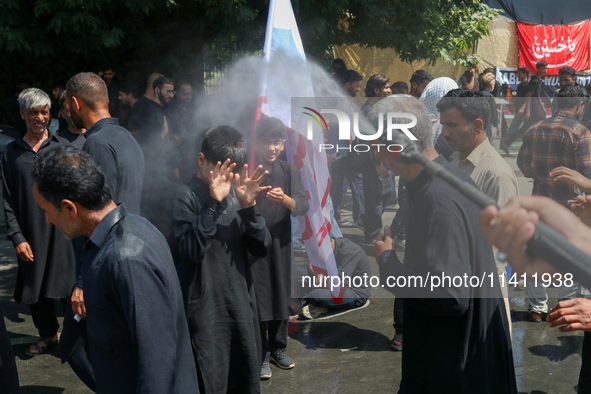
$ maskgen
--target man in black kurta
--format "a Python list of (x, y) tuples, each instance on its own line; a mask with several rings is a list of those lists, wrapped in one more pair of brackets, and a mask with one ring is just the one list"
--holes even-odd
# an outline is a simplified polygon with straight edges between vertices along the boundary
[[(478, 229), (479, 208), (442, 180), (432, 177), (419, 164), (404, 164), (395, 160), (391, 153), (382, 149), (376, 157), (397, 174), (407, 178), (410, 207), (404, 263), (400, 263), (393, 249), (392, 239), (387, 228), (383, 238), (376, 241), (375, 252), (380, 269), (381, 282), (385, 285), (388, 277), (406, 277), (406, 287), (387, 287), (394, 295), (404, 297), (404, 349), (402, 357), (402, 378), (399, 393), (447, 392), (452, 393), (517, 393), (508, 323), (491, 248)], [(468, 176), (437, 154), (432, 143), (431, 122), (426, 108), (416, 100), (408, 98), (383, 99), (368, 116), (376, 127), (379, 113), (411, 113), (417, 117), (417, 125), (409, 130), (418, 140), (418, 148), (427, 159), (438, 163), (457, 176), (476, 187)], [(450, 278), (493, 275), (482, 287), (442, 285), (431, 291), (429, 285), (425, 288), (411, 285), (411, 277), (441, 276), (444, 272)], [(406, 120), (394, 119), (392, 123), (401, 124)]]
[[(117, 118), (111, 118), (108, 107), (107, 89), (103, 80), (93, 73), (79, 73), (70, 79), (67, 85), (66, 104), (72, 121), (77, 128), (87, 130), (84, 136), (86, 140), (82, 149), (89, 153), (105, 174), (106, 182), (115, 203), (125, 203), (130, 213), (139, 215), (140, 211), (141, 193), (144, 176), (144, 156), (138, 144), (128, 131), (119, 125)], [(94, 378), (84, 350), (85, 321), (77, 323), (73, 318), (75, 314), (83, 315), (84, 310), (82, 277), (77, 267), (77, 281), (71, 299), (72, 307), (67, 307), (65, 311), (63, 336), (60, 348), (63, 363), (68, 361), (77, 374), (90, 388), (94, 388)], [(81, 255), (83, 242), (79, 240), (74, 240), (76, 254)], [(77, 264), (81, 263), (78, 257)]]
[(269, 190), (271, 187), (258, 187), (264, 176), (257, 178), (259, 170), (250, 178), (243, 172), (238, 184), (231, 188), (233, 166), (230, 161), (241, 163), (246, 156), (246, 147), (240, 132), (228, 126), (219, 126), (207, 132), (199, 156), (200, 172), (187, 184), (178, 188), (173, 201), (173, 217), (172, 248), (180, 260), (177, 267), (185, 304), (192, 344), (197, 364), (200, 387), (206, 393), (222, 393), (229, 392), (260, 393), (260, 340), (255, 295), (248, 254), (264, 258), (270, 243), (270, 236), (264, 221), (255, 203), (255, 199), (259, 192)]
[(39, 158), (33, 171), (35, 200), (44, 211), (48, 221), (57, 225), (69, 239), (83, 235), (89, 238), (84, 248), (82, 270), (86, 310), (89, 357), (96, 379), (96, 393), (199, 393), (196, 374), (180, 287), (171, 254), (164, 237), (145, 219), (127, 212), (124, 204), (116, 205), (112, 200), (101, 170), (88, 154), (70, 147), (55, 150)]
[(277, 118), (265, 117), (258, 122), (254, 147), (256, 154), (256, 164), (261, 166), (270, 173), (261, 185), (273, 187), (269, 192), (259, 194), (256, 200), (257, 206), (263, 217), (272, 239), (271, 246), (266, 257), (252, 259), (252, 268), (257, 304), (263, 354), (262, 378), (271, 378), (271, 371), (268, 364), (270, 357), (279, 368), (290, 369), (295, 366), (294, 361), (284, 353), (287, 346), (289, 307), (291, 300), (292, 257), (291, 252), (291, 216), (302, 216), (308, 211), (307, 196), (299, 172), (295, 166), (278, 158), (284, 147), (286, 130), (285, 125)]
[[(2, 160), (4, 209), (7, 223), (7, 236), (12, 242), (17, 252), (18, 268), (14, 294), (15, 302), (28, 303), (35, 326), (39, 330), (40, 339), (37, 346), (33, 345), (29, 351), (31, 356), (43, 351), (46, 346), (57, 342), (58, 322), (55, 307), (55, 299), (65, 300), (70, 294), (75, 281), (75, 261), (71, 243), (52, 225), (46, 222), (43, 211), (36, 205), (32, 191), (33, 181), (31, 174), (34, 164), (40, 154), (60, 146), (68, 145), (67, 141), (48, 132), (47, 125), (49, 118), (49, 97), (38, 89), (32, 88), (24, 90), (19, 96), (20, 109), (27, 126), (27, 132), (25, 136), (12, 142), (6, 147)], [(32, 108), (28, 105), (38, 106)]]
[(88, 152), (99, 165), (105, 174), (106, 180), (114, 200), (118, 203), (125, 202), (126, 207), (129, 203), (129, 212), (139, 215), (140, 211), (141, 193), (144, 176), (144, 158), (141, 148), (129, 132), (118, 124), (118, 118), (103, 118), (90, 126), (84, 135), (87, 139), (83, 147), (84, 151)]

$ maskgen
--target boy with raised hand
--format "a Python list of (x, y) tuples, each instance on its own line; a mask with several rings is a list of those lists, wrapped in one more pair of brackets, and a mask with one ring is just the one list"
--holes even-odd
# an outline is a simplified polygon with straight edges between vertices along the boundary
[[(272, 188), (260, 185), (267, 175), (267, 171), (259, 176), (262, 166), (258, 167), (250, 178), (248, 174), (248, 166), (243, 164), (247, 154), (246, 142), (240, 132), (230, 126), (219, 126), (206, 132), (198, 159), (200, 170), (189, 183), (177, 189), (173, 202), (172, 247), (179, 257), (178, 272), (186, 308), (192, 344), (196, 362), (201, 393), (222, 393), (229, 392), (260, 393), (260, 339), (255, 297), (248, 255), (265, 258), (271, 239), (263, 218), (256, 206), (256, 196)], [(236, 168), (243, 168), (242, 176), (231, 172)]]
[(292, 369), (296, 364), (286, 353), (289, 311), (288, 307), (291, 303), (291, 221), (290, 216), (304, 215), (308, 210), (307, 196), (299, 172), (295, 166), (278, 158), (285, 145), (286, 126), (278, 118), (266, 117), (258, 121), (254, 146), (257, 165), (262, 165), (264, 170), (270, 174), (261, 185), (268, 185), (273, 188), (265, 194), (259, 194), (256, 200), (259, 209), (264, 218), (272, 239), (271, 247), (266, 257), (255, 258), (252, 265), (262, 345), (262, 356), (261, 379), (267, 379), (271, 377), (269, 358), (281, 369)]

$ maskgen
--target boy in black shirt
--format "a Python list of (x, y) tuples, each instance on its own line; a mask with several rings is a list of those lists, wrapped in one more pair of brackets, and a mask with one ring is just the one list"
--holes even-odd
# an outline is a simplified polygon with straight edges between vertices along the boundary
[[(257, 257), (265, 257), (271, 240), (263, 218), (256, 205), (256, 198), (259, 193), (269, 191), (271, 186), (259, 186), (266, 176), (266, 172), (259, 176), (262, 166), (258, 167), (250, 178), (245, 161), (247, 150), (244, 138), (236, 129), (228, 126), (219, 126), (206, 132), (198, 159), (200, 170), (189, 183), (179, 188), (175, 193), (172, 210), (172, 248), (180, 258), (177, 267), (182, 290), (201, 392), (210, 393), (240, 392), (260, 393), (260, 341), (255, 296), (248, 253)], [(234, 168), (243, 168), (242, 176), (233, 173)]]
[(265, 194), (259, 194), (256, 200), (259, 209), (264, 218), (272, 239), (271, 247), (266, 257), (253, 259), (252, 267), (263, 351), (263, 364), (261, 370), (261, 378), (266, 379), (271, 378), (271, 370), (269, 366), (269, 357), (279, 368), (290, 369), (295, 366), (294, 361), (284, 353), (287, 343), (287, 333), (289, 313), (288, 307), (291, 302), (290, 288), (291, 282), (291, 223), (290, 216), (302, 216), (308, 211), (307, 196), (298, 169), (290, 163), (277, 159), (285, 145), (286, 126), (277, 118), (265, 117), (258, 121), (254, 145), (257, 165), (261, 165), (269, 175), (261, 184), (273, 188)]

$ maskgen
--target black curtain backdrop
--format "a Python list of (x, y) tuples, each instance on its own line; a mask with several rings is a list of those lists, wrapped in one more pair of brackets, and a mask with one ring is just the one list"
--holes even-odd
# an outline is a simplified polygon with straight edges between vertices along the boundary
[(510, 18), (518, 22), (526, 22), (536, 24), (552, 25), (565, 24), (570, 24), (584, 20), (591, 19), (591, 0), (569, 0), (558, 2), (555, 0), (482, 0), (484, 4), (496, 9), (503, 10), (502, 15)]

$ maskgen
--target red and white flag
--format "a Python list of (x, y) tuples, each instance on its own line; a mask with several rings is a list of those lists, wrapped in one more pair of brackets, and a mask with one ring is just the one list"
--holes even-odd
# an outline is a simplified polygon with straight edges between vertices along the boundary
[[(308, 213), (303, 217), (299, 217), (300, 227), (309, 260), (315, 270), (329, 276), (338, 276), (338, 271), (329, 236), (331, 228), (329, 207), (327, 203), (329, 198), (330, 178), (325, 155), (317, 148), (323, 141), (322, 130), (316, 130), (311, 141), (307, 137), (307, 124), (301, 120), (292, 120), (291, 113), (292, 97), (315, 97), (306, 59), (290, 0), (271, 0), (269, 10), (264, 50), (264, 63), (258, 118), (261, 112), (268, 116), (280, 118), (288, 128), (288, 140), (294, 165), (298, 168), (308, 197), (309, 207)], [(343, 291), (341, 286), (331, 288), (332, 297), (338, 302), (342, 299)]]

